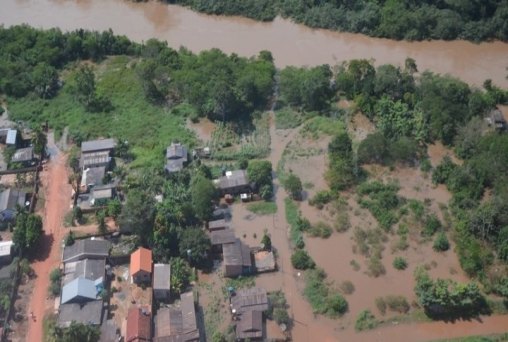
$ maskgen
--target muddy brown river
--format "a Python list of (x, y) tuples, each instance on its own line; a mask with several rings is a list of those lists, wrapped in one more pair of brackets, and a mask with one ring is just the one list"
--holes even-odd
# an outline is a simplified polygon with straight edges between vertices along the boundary
[(46, 28), (58, 27), (65, 31), (80, 28), (99, 30), (111, 28), (118, 34), (123, 34), (136, 41), (142, 41), (154, 37), (168, 41), (169, 45), (176, 48), (185, 46), (195, 52), (216, 47), (228, 53), (234, 52), (243, 56), (253, 56), (263, 49), (272, 51), (277, 65), (281, 67), (288, 65), (316, 65), (326, 63), (333, 64), (346, 60), (357, 58), (375, 59), (376, 64), (388, 63), (401, 65), (407, 56), (414, 58), (421, 70), (428, 69), (441, 73), (450, 73), (470, 83), (481, 85), (485, 79), (490, 78), (497, 84), (507, 88), (508, 44), (500, 42), (494, 42), (478, 44), (462, 41), (446, 42), (442, 41), (404, 42), (385, 39), (371, 38), (357, 34), (341, 33), (318, 29), (311, 29), (280, 18), (270, 23), (261, 23), (242, 18), (210, 16), (196, 13), (182, 7), (154, 2), (144, 3), (136, 3), (124, 0), (1, 0), (0, 22), (7, 26), (17, 24), (28, 23), (33, 26)]

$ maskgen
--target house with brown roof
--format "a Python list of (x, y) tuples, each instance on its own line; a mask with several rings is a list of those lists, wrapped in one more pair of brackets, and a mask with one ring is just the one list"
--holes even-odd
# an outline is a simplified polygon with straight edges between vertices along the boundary
[(238, 195), (244, 193), (251, 193), (253, 189), (253, 185), (249, 182), (246, 170), (236, 170), (232, 171), (226, 171), (224, 175), (217, 180), (216, 181), (217, 186), (222, 197), (227, 194), (232, 195)]
[(240, 316), (235, 328), (236, 336), (237, 340), (244, 340), (248, 339), (249, 341), (256, 340), (261, 340), (263, 337), (263, 316), (261, 311), (254, 310), (252, 311), (248, 311)]
[(194, 301), (194, 297), (192, 292), (182, 293), (180, 302), (169, 307), (160, 308), (155, 319), (155, 325), (154, 342), (194, 342), (200, 340), (200, 335), (197, 323)]
[(229, 229), (224, 229), (226, 230), (213, 231), (209, 234), (212, 247), (212, 250), (217, 253), (222, 253), (223, 247), (223, 245), (228, 244), (235, 243), (236, 241), (236, 237), (233, 230)]
[(125, 342), (138, 342), (151, 341), (152, 336), (151, 315), (148, 309), (137, 307), (131, 307), (128, 312), (127, 319), (126, 329), (126, 333)]
[(207, 226), (207, 228), (210, 232), (220, 230), (228, 229), (229, 227), (225, 219), (217, 219), (219, 220), (208, 221)]
[(139, 284), (140, 283), (148, 283), (151, 281), (152, 271), (152, 251), (142, 247), (137, 250), (131, 254), (130, 262), (130, 266), (131, 282)]
[(251, 252), (249, 247), (243, 243), (240, 239), (236, 238), (234, 243), (230, 243), (222, 245), (223, 257), (223, 272), (225, 277), (236, 277), (242, 275), (249, 274), (253, 272), (253, 265)]

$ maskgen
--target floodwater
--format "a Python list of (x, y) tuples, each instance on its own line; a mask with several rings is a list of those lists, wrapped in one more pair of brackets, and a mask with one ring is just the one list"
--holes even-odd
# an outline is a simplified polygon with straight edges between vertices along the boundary
[(0, 23), (7, 26), (24, 23), (43, 28), (58, 27), (64, 30), (72, 30), (80, 28), (99, 30), (112, 29), (118, 34), (123, 34), (136, 41), (141, 41), (153, 38), (167, 40), (170, 46), (177, 48), (184, 46), (195, 52), (212, 48), (218, 48), (228, 53), (236, 53), (243, 56), (254, 56), (261, 50), (268, 50), (272, 52), (277, 66), (333, 64), (346, 60), (358, 58), (374, 59), (377, 64), (388, 63), (402, 65), (407, 56), (415, 59), (420, 70), (430, 69), (436, 72), (452, 74), (470, 83), (481, 85), (485, 79), (490, 78), (498, 85), (508, 87), (505, 69), (508, 63), (508, 43), (494, 42), (478, 44), (462, 41), (447, 42), (441, 41), (407, 42), (367, 37), (359, 34), (342, 33), (319, 29), (312, 29), (281, 18), (276, 18), (273, 22), (263, 23), (244, 18), (213, 16), (196, 13), (188, 9), (174, 5), (166, 5), (158, 2), (138, 3), (122, 0), (2, 0), (2, 9), (0, 13)]

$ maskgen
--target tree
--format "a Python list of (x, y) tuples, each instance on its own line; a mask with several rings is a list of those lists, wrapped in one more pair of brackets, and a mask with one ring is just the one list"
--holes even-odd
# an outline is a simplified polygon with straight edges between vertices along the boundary
[(191, 192), (192, 206), (197, 216), (200, 220), (205, 221), (209, 219), (213, 211), (213, 201), (217, 195), (217, 191), (215, 187), (210, 179), (206, 178), (200, 174), (196, 174), (192, 180), (191, 185)]
[(22, 254), (28, 251), (33, 250), (33, 247), (36, 245), (43, 234), (43, 227), (42, 218), (35, 214), (29, 214), (25, 212), (19, 212), (16, 218), (16, 226), (14, 230), (13, 239), (14, 244), (19, 248)]
[(353, 158), (352, 143), (350, 137), (344, 132), (334, 137), (328, 146), (329, 160), (330, 158), (329, 169), (326, 174), (326, 178), (332, 190), (342, 190), (354, 184), (356, 177), (356, 173)]
[(268, 235), (266, 231), (265, 231), (261, 240), (261, 243), (264, 247), (264, 249), (270, 251), (272, 248), (272, 244), (270, 236)]
[(86, 324), (78, 323), (73, 321), (68, 328), (55, 328), (55, 333), (56, 341), (61, 342), (73, 342), (77, 341), (84, 342), (98, 342), (100, 338), (100, 332), (99, 327), (94, 326)]
[(180, 245), (179, 243), (180, 256), (187, 259), (191, 264), (196, 265), (203, 265), (208, 259), (208, 254), (210, 250), (211, 246), (210, 240), (206, 234), (202, 229), (196, 228), (187, 228), (183, 229), (180, 235)]
[(433, 244), (433, 249), (436, 251), (442, 252), (443, 251), (447, 251), (450, 247), (450, 245), (445, 233), (444, 232), (440, 232), (436, 237), (436, 238)]
[(291, 257), (291, 262), (293, 266), (295, 269), (304, 270), (308, 269), (316, 267), (315, 266), (315, 264), (311, 257), (310, 257), (306, 251), (299, 249), (294, 252)]
[(74, 75), (71, 90), (77, 100), (88, 108), (91, 106), (96, 99), (96, 88), (95, 77), (93, 69), (89, 65), (84, 65), (79, 68)]
[(104, 210), (100, 210), (96, 212), (96, 217), (98, 225), (98, 234), (105, 234), (108, 232), (108, 228), (105, 221), (106, 215), (105, 211)]
[(45, 155), (45, 151), (47, 143), (47, 139), (46, 135), (39, 126), (34, 130), (32, 138), (32, 142), (34, 149), (34, 153), (38, 154), (41, 158), (42, 159), (43, 159)]
[(33, 69), (32, 75), (32, 79), (34, 86), (35, 93), (40, 97), (44, 99), (53, 97), (55, 95), (58, 88), (58, 74), (57, 70), (53, 67), (44, 62), (40, 62)]
[(107, 211), (109, 216), (116, 220), (121, 213), (122, 209), (122, 205), (120, 201), (120, 200), (115, 198), (115, 199), (109, 201), (107, 205)]
[(271, 162), (264, 160), (251, 160), (247, 168), (247, 172), (248, 178), (250, 182), (254, 182), (259, 189), (265, 185), (272, 185), (272, 166)]
[(190, 281), (191, 273), (191, 269), (187, 262), (183, 258), (171, 258), (171, 289), (174, 293), (179, 294), (184, 291), (187, 287)]
[(398, 270), (403, 270), (407, 268), (407, 260), (402, 257), (396, 257), (393, 262), (393, 267)]
[(70, 230), (65, 239), (65, 246), (70, 246), (74, 244), (75, 240), (74, 234), (72, 230)]
[(153, 237), (152, 231), (155, 214), (155, 200), (149, 193), (134, 188), (133, 190), (129, 191), (125, 205), (122, 209), (119, 219), (120, 227), (131, 231), (137, 235), (143, 245), (148, 245), (152, 243)]
[(285, 178), (284, 182), (284, 186), (290, 195), (294, 200), (298, 200), (301, 199), (302, 195), (302, 183), (299, 177), (293, 173), (291, 173)]
[(388, 141), (382, 133), (377, 131), (370, 134), (363, 140), (361, 142), (358, 148), (358, 162), (362, 164), (375, 163), (381, 164), (385, 164), (389, 161)]

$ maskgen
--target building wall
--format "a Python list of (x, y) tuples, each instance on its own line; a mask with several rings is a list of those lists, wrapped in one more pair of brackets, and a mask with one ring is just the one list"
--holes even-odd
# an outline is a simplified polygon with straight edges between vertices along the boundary
[(224, 265), (224, 276), (229, 277), (235, 277), (241, 275), (242, 275), (242, 266), (240, 265)]

